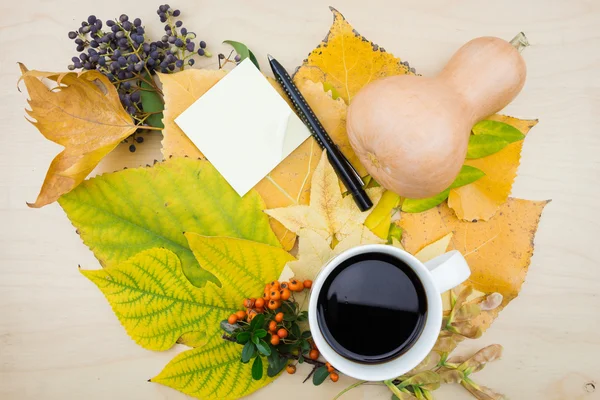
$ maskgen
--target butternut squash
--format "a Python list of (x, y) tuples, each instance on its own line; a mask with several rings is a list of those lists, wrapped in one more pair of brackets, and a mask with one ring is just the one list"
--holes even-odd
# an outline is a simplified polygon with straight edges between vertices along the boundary
[(423, 198), (435, 195), (446, 189), (453, 181), (459, 172), (464, 161), (471, 129), (474, 124), (503, 108), (515, 98), (524, 85), (526, 74), (526, 65), (519, 51), (527, 45), (526, 37), (521, 33), (510, 42), (494, 37), (481, 37), (468, 42), (457, 51), (439, 75), (432, 78), (408, 75), (394, 76), (375, 81), (366, 86), (352, 99), (347, 116), (347, 130), (350, 143), (370, 175), (386, 188), (402, 196), (410, 198)]

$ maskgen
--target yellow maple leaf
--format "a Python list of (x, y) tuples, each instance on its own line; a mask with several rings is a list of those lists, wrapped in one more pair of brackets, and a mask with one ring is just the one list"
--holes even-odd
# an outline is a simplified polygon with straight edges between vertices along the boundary
[[(480, 220), (489, 220), (503, 203), (508, 199), (519, 164), (523, 140), (510, 144), (497, 153), (478, 159), (465, 160), (465, 164), (482, 170), (486, 175), (468, 185), (451, 190), (448, 199), (448, 204), (460, 219), (471, 221)], [(522, 120), (507, 116), (495, 115), (486, 119), (507, 123), (517, 128), (525, 135), (536, 124), (538, 120)]]
[[(297, 205), (265, 210), (266, 213), (280, 222), (288, 229), (297, 234), (302, 229), (310, 229), (322, 236), (328, 243), (332, 243), (334, 238), (339, 242), (358, 229), (362, 229), (365, 220), (370, 212), (361, 212), (354, 203), (352, 196), (342, 197), (338, 177), (327, 159), (326, 153), (324, 151), (313, 175), (311, 182), (310, 205)], [(366, 190), (375, 205), (380, 200), (383, 188), (374, 188)]]
[(468, 281), (475, 289), (485, 293), (499, 292), (504, 298), (504, 306), (517, 296), (525, 279), (533, 250), (533, 239), (543, 208), (549, 201), (531, 201), (511, 198), (501, 206), (497, 215), (489, 221), (468, 222), (458, 219), (450, 208), (445, 204), (419, 214), (403, 213), (399, 223), (403, 230), (402, 242), (407, 250), (412, 253), (417, 251), (425, 245), (430, 243), (449, 233), (453, 233), (448, 249), (455, 249), (461, 252), (469, 264), (472, 274)]
[[(73, 72), (60, 74), (51, 72), (29, 71), (23, 64), (19, 63), (22, 74), (20, 80), (24, 81), (30, 98), (28, 102), (31, 108), (27, 113), (33, 120), (29, 120), (46, 138), (64, 147), (63, 151), (56, 156), (50, 165), (39, 195), (34, 203), (27, 203), (31, 207), (41, 207), (56, 201), (59, 197), (75, 188), (96, 166), (103, 157), (110, 152), (124, 139), (134, 132), (137, 128), (132, 118), (122, 107), (117, 91), (109, 80), (98, 71), (86, 71), (79, 74)], [(44, 78), (57, 84), (55, 88), (49, 88), (43, 83)]]
[(327, 83), (327, 87), (335, 89), (336, 93), (348, 104), (356, 93), (369, 82), (388, 76), (412, 73), (407, 63), (402, 63), (400, 59), (387, 52), (382, 48), (363, 37), (346, 21), (343, 15), (334, 8), (330, 7), (334, 15), (334, 21), (327, 35), (320, 45), (312, 51), (294, 75), (296, 84), (304, 80), (309, 80), (315, 82)]

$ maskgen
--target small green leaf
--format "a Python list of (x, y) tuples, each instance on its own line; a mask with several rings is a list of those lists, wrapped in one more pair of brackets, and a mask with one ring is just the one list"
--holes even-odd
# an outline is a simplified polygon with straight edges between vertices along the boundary
[(263, 374), (263, 364), (261, 356), (257, 356), (252, 366), (252, 378), (255, 380), (259, 380), (262, 378)]
[(265, 341), (261, 340), (257, 343), (256, 342), (256, 346), (259, 352), (264, 355), (267, 356), (271, 354), (271, 348), (267, 344)]
[[(463, 165), (457, 177), (448, 189), (435, 196), (423, 199), (405, 199), (402, 204), (401, 211), (412, 213), (417, 213), (425, 211), (434, 207), (440, 204), (447, 199), (451, 189), (457, 188), (471, 183), (481, 178), (485, 173), (477, 168), (467, 165)], [(397, 225), (392, 224), (392, 227)]]
[(259, 329), (254, 332), (254, 335), (259, 338), (263, 338), (267, 335), (267, 331), (264, 329)]
[(241, 360), (243, 363), (247, 363), (250, 359), (256, 355), (256, 347), (252, 342), (248, 341), (245, 345), (242, 351)]
[(393, 239), (396, 239), (398, 242), (401, 241), (402, 233), (402, 228), (395, 223), (391, 223), (388, 235), (388, 242), (391, 243), (393, 242)]
[(419, 213), (425, 211), (434, 207), (442, 203), (448, 196), (450, 191), (451, 190), (447, 189), (439, 194), (432, 197), (421, 199), (404, 199), (401, 209), (405, 212), (412, 213)]
[(256, 58), (252, 52), (248, 48), (246, 45), (240, 42), (230, 40), (226, 40), (222, 43), (231, 45), (240, 57), (240, 61), (244, 60), (249, 57), (251, 61), (260, 71), (260, 67)]
[(294, 321), (298, 320), (297, 319), (296, 315), (287, 313), (284, 313), (284, 318), (283, 316), (284, 321), (288, 321), (289, 322)]
[(312, 336), (310, 331), (305, 331), (301, 334), (301, 338), (304, 339), (312, 338), (310, 337)]
[(510, 143), (497, 136), (482, 134), (478, 135), (471, 135), (469, 139), (466, 158), (469, 159), (476, 159), (488, 156), (498, 152), (507, 146)]
[(248, 342), (250, 338), (250, 333), (248, 332), (241, 332), (236, 336), (237, 342), (243, 344)]
[(265, 318), (263, 314), (257, 314), (252, 320), (250, 324), (250, 330), (253, 331), (260, 329), (262, 329), (262, 327), (264, 323), (264, 318)]
[(304, 363), (304, 358), (302, 354), (301, 353), (298, 357), (298, 363), (300, 364)]
[(273, 377), (277, 375), (285, 368), (287, 359), (276, 352), (278, 351), (272, 351), (271, 355), (268, 358), (269, 364), (267, 370), (267, 374), (269, 377)]
[(285, 314), (291, 314), (295, 315), (296, 313), (296, 303), (289, 302), (285, 302), (282, 304), (282, 308), (284, 313), (284, 317), (285, 319)]
[(258, 61), (254, 54), (251, 50), (248, 49), (249, 56), (248, 56), (252, 63), (256, 66), (258, 70), (260, 70), (260, 66)]
[(300, 338), (301, 334), (301, 331), (299, 326), (295, 323), (294, 323), (291, 328), (292, 337), (293, 336), (296, 338)]
[[(164, 104), (161, 96), (155, 90), (152, 86), (145, 81), (142, 81), (140, 94), (143, 111), (149, 113), (155, 113), (146, 118), (145, 122), (151, 126), (160, 128), (164, 128), (164, 125), (162, 121), (163, 117)], [(154, 79), (150, 76), (144, 75), (144, 79)]]
[(308, 341), (304, 340), (302, 341), (301, 342), (301, 348), (303, 352), (307, 352), (310, 351), (311, 347)]
[(260, 340), (259, 336), (258, 338), (253, 332), (251, 335), (251, 339), (252, 343), (254, 343), (255, 345), (259, 345), (258, 344)]
[(281, 344), (277, 346), (277, 350), (281, 353), (289, 353), (294, 350), (296, 346), (292, 344)]
[(316, 386), (322, 384), (329, 375), (329, 373), (326, 367), (324, 366), (320, 366), (322, 367), (317, 368), (314, 373), (313, 376), (313, 384)]
[(476, 135), (482, 135), (480, 134), (496, 136), (509, 143), (511, 143), (525, 139), (525, 135), (515, 127), (509, 124), (499, 121), (485, 120), (479, 122), (472, 128), (472, 132)]
[(474, 182), (484, 176), (486, 174), (478, 168), (467, 165), (463, 165), (458, 175), (454, 181), (448, 189), (454, 189), (463, 186), (467, 185)]

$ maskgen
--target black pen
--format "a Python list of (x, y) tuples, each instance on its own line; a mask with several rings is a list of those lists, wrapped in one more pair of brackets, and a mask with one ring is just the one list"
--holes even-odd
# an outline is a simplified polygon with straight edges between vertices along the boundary
[(332, 166), (340, 179), (351, 194), (355, 202), (361, 211), (365, 211), (369, 209), (374, 205), (363, 188), (364, 184), (361, 178), (352, 165), (331, 139), (298, 89), (287, 72), (279, 62), (270, 55), (267, 56), (272, 70), (275, 77), (280, 84), (295, 107), (297, 112), (321, 147), (327, 151), (328, 158)]

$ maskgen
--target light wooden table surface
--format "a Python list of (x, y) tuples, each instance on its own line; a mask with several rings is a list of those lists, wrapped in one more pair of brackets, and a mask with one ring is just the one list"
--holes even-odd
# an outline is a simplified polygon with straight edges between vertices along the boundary
[[(518, 399), (576, 400), (600, 399), (600, 244), (600, 155), (600, 2), (596, 0), (438, 0), (432, 1), (374, 0), (366, 1), (340, 1), (335, 5), (361, 33), (417, 68), (424, 76), (436, 73), (458, 46), (476, 36), (493, 35), (509, 39), (523, 29), (533, 45), (524, 52), (529, 72), (527, 84), (517, 100), (504, 111), (510, 115), (541, 119), (526, 140), (513, 196), (529, 199), (553, 199), (544, 212), (535, 240), (536, 250), (524, 289), (482, 338), (466, 346), (471, 349), (498, 342), (505, 347), (504, 358), (481, 371), (476, 380)], [(63, 71), (75, 51), (66, 34), (92, 13), (105, 20), (123, 13), (141, 17), (151, 33), (161, 34), (162, 26), (154, 14), (158, 3), (137, 0), (119, 1), (20, 0), (0, 3), (0, 310), (0, 399), (181, 399), (186, 397), (161, 385), (147, 383), (181, 348), (158, 354), (144, 350), (127, 337), (101, 293), (78, 273), (77, 265), (95, 269), (99, 264), (83, 244), (57, 204), (38, 210), (28, 209), (24, 201), (34, 201), (49, 164), (60, 148), (45, 140), (24, 118), (26, 95), (16, 90), (19, 60), (32, 69)], [(205, 39), (216, 55), (223, 39), (245, 41), (262, 61), (268, 51), (290, 68), (297, 66), (327, 33), (332, 17), (325, 2), (241, 0), (218, 1), (180, 0), (170, 5), (180, 8), (185, 25)], [(252, 398), (331, 398), (344, 385), (328, 383), (318, 388), (300, 384), (301, 376), (285, 376), (273, 385), (256, 393)], [(131, 155), (123, 145), (100, 166), (103, 171), (142, 164), (160, 157), (157, 135)], [(460, 387), (453, 386), (436, 391), (435, 398), (452, 400), (470, 398)], [(390, 399), (386, 391), (372, 387), (345, 397)], [(205, 64), (215, 69), (216, 57)]]

